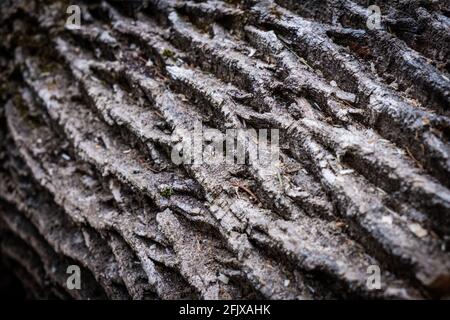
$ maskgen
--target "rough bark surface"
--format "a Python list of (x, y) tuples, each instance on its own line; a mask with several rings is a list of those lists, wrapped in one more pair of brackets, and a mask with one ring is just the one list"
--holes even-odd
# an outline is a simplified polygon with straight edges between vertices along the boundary
[[(198, 1), (154, 0), (147, 1), (78, 1), (82, 11), (81, 29), (66, 26), (68, 1), (2, 1), (0, 5), (0, 165), (0, 236), (1, 268), (14, 271), (32, 298), (94, 299), (212, 299), (437, 298), (450, 296), (450, 74), (450, 9), (448, 1), (378, 1), (383, 16), (380, 30), (369, 30), (366, 26), (368, 15), (366, 0), (296, 1), (292, 0)], [(185, 133), (193, 129), (195, 121), (202, 121), (204, 129), (277, 128), (281, 133), (280, 164), (174, 164), (170, 154)], [(82, 289), (70, 291), (66, 285), (68, 265), (81, 267)], [(381, 272), (381, 290), (367, 287), (368, 266), (379, 265)]]

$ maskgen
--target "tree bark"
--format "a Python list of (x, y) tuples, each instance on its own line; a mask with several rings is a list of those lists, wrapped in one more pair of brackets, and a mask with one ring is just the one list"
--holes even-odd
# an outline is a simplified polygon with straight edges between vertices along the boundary
[[(381, 25), (372, 31), (365, 25), (371, 14), (362, 0), (293, 1), (289, 0), (201, 1), (162, 0), (136, 1), (35, 1), (3, 1), (0, 5), (0, 72), (0, 238), (1, 268), (15, 273), (29, 297), (48, 299), (213, 299), (442, 298), (450, 295), (450, 127), (449, 6), (447, 1), (380, 1)], [(280, 131), (280, 160), (264, 164), (248, 160), (245, 164), (220, 162), (176, 163), (172, 155), (184, 137), (193, 133), (198, 122), (204, 130), (213, 129), (222, 138), (233, 128), (242, 132), (233, 143), (243, 143), (252, 138), (249, 129), (276, 129)], [(71, 3), (81, 8), (81, 25), (69, 25), (67, 8)], [(80, 268), (81, 288), (68, 287), (68, 266)], [(368, 283), (373, 265), (380, 269), (381, 287), (373, 289)], [(5, 273), (6, 288), (15, 281)]]

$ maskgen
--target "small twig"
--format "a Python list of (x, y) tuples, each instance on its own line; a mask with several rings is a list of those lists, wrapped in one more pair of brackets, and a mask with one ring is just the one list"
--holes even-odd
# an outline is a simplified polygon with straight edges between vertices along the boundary
[(238, 183), (232, 183), (232, 185), (243, 190), (247, 193), (254, 198), (254, 199), (259, 201), (259, 200), (255, 194), (248, 188), (245, 186)]
[(160, 118), (164, 119), (164, 117), (159, 111), (155, 110), (153, 110), (155, 114), (159, 116)]
[(408, 147), (406, 147), (406, 150), (408, 154), (415, 162), (422, 170), (423, 168), (423, 167), (421, 163), (413, 156)]
[(280, 186), (283, 190), (283, 184), (281, 175), (279, 169), (277, 172), (278, 179), (279, 179)]
[(289, 47), (288, 43), (283, 37), (279, 36), (278, 37), (284, 44), (286, 49), (288, 50), (298, 58), (300, 62), (310, 69), (312, 71), (314, 71), (314, 68), (311, 67), (304, 58), (299, 56), (294, 50)]

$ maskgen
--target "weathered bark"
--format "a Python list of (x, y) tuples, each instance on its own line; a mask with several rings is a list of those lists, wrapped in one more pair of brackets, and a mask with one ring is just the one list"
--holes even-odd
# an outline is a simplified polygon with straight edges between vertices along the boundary
[[(79, 1), (83, 18), (80, 29), (65, 26), (67, 1), (8, 1), (0, 4), (1, 126), (0, 135), (0, 241), (3, 266), (11, 269), (35, 298), (182, 299), (236, 299), (259, 298), (279, 299), (370, 298), (438, 298), (450, 295), (450, 161), (449, 10), (444, 1), (430, 5), (417, 1), (380, 1), (384, 22), (379, 30), (368, 30), (365, 25), (368, 15), (364, 1), (215, 1), (149, 0), (148, 4), (135, 1)], [(218, 129), (223, 135), (227, 129), (279, 129), (281, 133), (281, 164), (175, 164), (170, 155), (184, 133), (192, 131), (199, 120), (205, 129)], [(66, 286), (68, 265), (81, 267), (82, 289), (73, 291)], [(381, 268), (381, 290), (367, 287), (368, 269), (373, 264)], [(237, 142), (251, 138), (243, 134)]]

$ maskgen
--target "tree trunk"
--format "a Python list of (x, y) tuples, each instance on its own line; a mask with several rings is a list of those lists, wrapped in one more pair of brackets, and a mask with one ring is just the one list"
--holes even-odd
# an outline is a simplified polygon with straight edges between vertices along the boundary
[[(129, 1), (1, 1), (0, 80), (0, 246), (3, 290), (15, 290), (33, 298), (118, 299), (214, 299), (438, 298), (450, 295), (450, 126), (449, 1), (381, 1), (372, 13), (363, 0), (296, 1), (292, 0), (192, 1), (171, 0)], [(208, 160), (201, 147), (211, 146), (204, 132), (212, 131), (232, 161)], [(255, 162), (251, 153), (267, 142), (252, 143), (253, 130), (268, 130), (271, 151), (279, 149), (279, 157), (263, 163), (260, 157), (274, 154), (262, 147)], [(202, 126), (201, 146), (194, 144), (192, 161), (185, 143)], [(237, 162), (239, 153), (231, 145), (248, 142), (244, 163)], [(231, 144), (224, 143), (229, 133), (234, 133)], [(25, 289), (17, 289), (17, 278)]]

